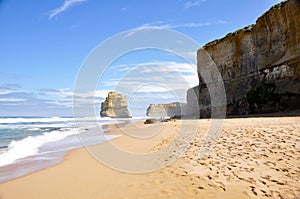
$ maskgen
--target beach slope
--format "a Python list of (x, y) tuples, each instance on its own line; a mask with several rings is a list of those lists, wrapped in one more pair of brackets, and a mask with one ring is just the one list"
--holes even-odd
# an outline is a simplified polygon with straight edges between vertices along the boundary
[[(19, 198), (26, 199), (45, 198), (43, 199), (90, 198), (170, 198), (300, 198), (300, 180), (300, 117), (266, 117), (264, 118), (250, 118), (226, 119), (216, 145), (208, 157), (202, 158), (198, 156), (202, 141), (211, 121), (206, 119), (200, 120), (195, 139), (189, 143), (187, 150), (175, 163), (160, 170), (143, 174), (132, 174), (118, 171), (105, 166), (98, 161), (84, 148), (74, 150), (66, 155), (64, 161), (57, 165), (29, 175), (7, 182), (0, 184), (0, 199), (14, 199)], [(125, 134), (123, 129), (112, 133), (124, 135), (113, 140), (113, 144), (127, 151), (138, 153), (145, 153), (159, 150), (170, 143), (180, 128), (182, 121), (178, 120), (172, 122), (149, 124), (138, 123), (125, 127), (137, 132), (145, 132), (149, 129), (158, 127), (161, 129), (158, 134), (148, 139), (136, 139)], [(101, 147), (101, 144), (92, 147)]]

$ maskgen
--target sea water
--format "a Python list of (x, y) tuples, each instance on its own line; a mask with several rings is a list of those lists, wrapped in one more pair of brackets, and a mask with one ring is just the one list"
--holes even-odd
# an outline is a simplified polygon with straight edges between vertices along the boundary
[[(125, 120), (106, 118), (97, 118), (93, 119), (87, 118), (80, 118), (81, 124), (79, 128), (72, 117), (0, 117), (0, 182), (3, 182), (23, 176), (33, 172), (53, 165), (63, 160), (64, 155), (70, 150), (84, 146), (80, 138), (84, 138), (84, 145), (90, 145), (99, 143), (118, 137), (117, 135), (105, 135), (103, 126), (109, 124), (118, 124), (141, 120), (142, 118), (136, 118), (129, 120), (123, 119)], [(95, 119), (98, 127), (90, 126), (95, 124)], [(84, 137), (86, 135), (88, 135), (88, 137)]]

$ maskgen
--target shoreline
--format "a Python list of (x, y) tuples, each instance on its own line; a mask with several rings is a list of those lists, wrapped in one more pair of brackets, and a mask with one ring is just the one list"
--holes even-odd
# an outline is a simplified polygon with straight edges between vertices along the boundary
[[(80, 128), (82, 129), (77, 128), (77, 132), (74, 136), (73, 134), (62, 139), (55, 141), (54, 145), (51, 144), (51, 142), (45, 144), (41, 146), (39, 152), (35, 154), (29, 155), (23, 158), (18, 159), (13, 163), (1, 166), (0, 169), (0, 183), (4, 183), (12, 180), (20, 178), (56, 165), (64, 161), (64, 157), (66, 156), (68, 152), (78, 148), (84, 147), (82, 142), (82, 138), (84, 138), (86, 146), (87, 145), (92, 145), (101, 143), (107, 140), (115, 138), (113, 135), (109, 135), (108, 133), (120, 127), (128, 125), (132, 121), (126, 121), (120, 120), (119, 123), (111, 124), (113, 123), (102, 124), (100, 129), (104, 136), (99, 136), (95, 137), (96, 141), (94, 141), (90, 138), (85, 138), (91, 134), (94, 138), (93, 132), (98, 128), (88, 128), (90, 129)], [(64, 132), (70, 129), (74, 129), (74, 127), (68, 127), (64, 128), (56, 128), (60, 130), (64, 129), (60, 132)], [(46, 133), (50, 134), (54, 130), (38, 135), (32, 137), (35, 138), (42, 136)], [(0, 151), (0, 155), (9, 151), (6, 150)], [(23, 139), (15, 141), (20, 142), (27, 139), (27, 137)], [(79, 138), (79, 133), (80, 131), (83, 137)]]
[[(63, 161), (55, 165), (37, 172), (0, 184), (0, 198), (40, 198), (42, 193), (43, 198), (180, 198), (195, 198), (199, 197), (214, 198), (218, 197), (227, 198), (237, 198), (278, 197), (295, 198), (300, 196), (300, 190), (297, 186), (297, 181), (300, 177), (300, 168), (295, 165), (300, 165), (300, 147), (299, 143), (300, 123), (300, 117), (264, 117), (260, 118), (234, 118), (226, 119), (216, 147), (208, 157), (202, 159), (197, 156), (205, 133), (210, 123), (210, 119), (201, 119), (196, 137), (183, 156), (174, 163), (160, 170), (144, 174), (131, 174), (117, 171), (105, 166), (93, 158), (84, 147), (69, 151), (64, 157)], [(112, 143), (125, 150), (140, 153), (159, 150), (169, 143), (179, 127), (181, 120), (174, 122), (167, 122), (161, 132), (150, 139), (135, 141), (129, 136), (123, 133), (123, 136), (111, 140)], [(144, 125), (141, 121), (125, 127), (133, 130), (140, 131), (153, 127), (158, 124)], [(119, 130), (107, 134), (121, 133)], [(92, 146), (96, 147), (104, 143)]]

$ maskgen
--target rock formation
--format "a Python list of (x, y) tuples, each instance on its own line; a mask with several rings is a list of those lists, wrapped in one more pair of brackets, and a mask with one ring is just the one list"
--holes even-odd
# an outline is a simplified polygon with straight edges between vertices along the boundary
[(186, 116), (188, 118), (198, 118), (200, 117), (199, 98), (199, 86), (197, 86), (192, 88), (187, 91), (187, 99)]
[(121, 118), (130, 118), (132, 117), (127, 107), (128, 107), (126, 99), (126, 96), (123, 95), (119, 93), (113, 91), (108, 93), (108, 96), (105, 101), (101, 103), (101, 109), (100, 113), (101, 117)]
[(186, 108), (186, 104), (185, 103), (173, 102), (175, 103), (163, 104), (150, 104), (148, 108), (147, 107), (147, 111), (146, 115), (150, 117), (167, 117), (182, 116), (184, 113)]
[[(203, 48), (209, 54), (216, 65), (223, 79), (226, 92), (227, 104), (227, 114), (242, 114), (275, 112), (290, 109), (300, 108), (300, 8), (297, 0), (289, 0), (280, 3), (274, 6), (267, 12), (257, 19), (256, 24), (246, 27), (228, 35), (221, 39), (206, 44)], [(210, 98), (207, 86), (199, 75), (199, 86), (189, 90), (187, 98), (189, 110), (199, 105), (200, 109), (198, 111), (202, 117), (209, 117), (212, 107), (210, 107)], [(198, 62), (198, 69), (200, 72), (205, 60), (199, 50), (197, 58)], [(200, 96), (198, 100), (191, 99), (191, 93), (195, 93)]]

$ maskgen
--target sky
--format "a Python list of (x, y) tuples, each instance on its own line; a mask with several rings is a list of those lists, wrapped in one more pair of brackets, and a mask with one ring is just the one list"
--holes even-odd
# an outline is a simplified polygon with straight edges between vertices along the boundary
[[(99, 0), (53, 0), (49, 1), (31, 0), (0, 0), (0, 116), (72, 116), (72, 103), (74, 84), (81, 66), (95, 47), (110, 38), (122, 32), (134, 29), (151, 28), (171, 29), (190, 37), (201, 46), (211, 41), (222, 37), (229, 33), (254, 23), (256, 19), (280, 0), (156, 0), (149, 1), (145, 0), (113, 0), (109, 1)], [(100, 108), (100, 104), (110, 90), (116, 90), (116, 85), (128, 86), (136, 89), (133, 95), (128, 96), (129, 108), (134, 116), (145, 115), (148, 103), (167, 103), (175, 101), (185, 101), (185, 91), (198, 83), (197, 72), (186, 61), (175, 55), (159, 50), (149, 49), (129, 53), (120, 57), (113, 62), (99, 79), (96, 90), (76, 97), (85, 100), (88, 106), (94, 106), (96, 115)], [(162, 79), (177, 88), (181, 94), (177, 95), (161, 83)], [(183, 88), (179, 82), (178, 75), (188, 82)]]

